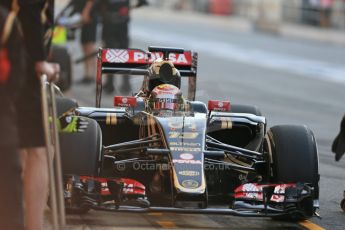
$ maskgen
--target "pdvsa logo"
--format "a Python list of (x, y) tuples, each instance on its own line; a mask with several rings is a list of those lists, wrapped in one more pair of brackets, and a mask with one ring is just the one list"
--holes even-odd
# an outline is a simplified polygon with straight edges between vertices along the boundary
[[(149, 55), (142, 52), (134, 52), (133, 58), (135, 62), (139, 61), (143, 61), (148, 60), (149, 62), (153, 62), (158, 59), (163, 59), (163, 54), (158, 52), (153, 52)], [(169, 60), (173, 62), (173, 63), (184, 64), (188, 64), (188, 61), (185, 55), (186, 54), (180, 54), (170, 53), (169, 56)]]
[(124, 63), (128, 62), (129, 58), (129, 54), (127, 50), (121, 49), (109, 49), (111, 50), (107, 50), (106, 55), (106, 60), (110, 63)]

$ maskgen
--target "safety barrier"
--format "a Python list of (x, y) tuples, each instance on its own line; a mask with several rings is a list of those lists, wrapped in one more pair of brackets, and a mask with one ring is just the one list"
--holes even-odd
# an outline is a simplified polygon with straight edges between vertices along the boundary
[(62, 176), (61, 160), (60, 153), (60, 149), (58, 132), (57, 117), (56, 102), (55, 95), (55, 91), (57, 87), (52, 83), (48, 83), (46, 75), (41, 75), (41, 84), (42, 108), (44, 128), (48, 162), (50, 193), (50, 206), (52, 214), (53, 230), (63, 230), (65, 227), (65, 212)]

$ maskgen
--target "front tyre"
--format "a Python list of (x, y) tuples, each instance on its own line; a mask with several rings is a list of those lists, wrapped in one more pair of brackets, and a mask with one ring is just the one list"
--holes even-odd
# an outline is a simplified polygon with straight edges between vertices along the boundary
[(302, 202), (301, 208), (304, 214), (305, 215), (297, 215), (284, 217), (285, 220), (297, 221), (309, 218), (313, 216), (315, 210), (313, 200), (317, 200), (319, 197), (319, 183), (318, 160), (318, 153), (315, 138), (311, 130), (305, 126), (289, 125), (278, 125), (280, 126), (275, 126), (269, 129), (266, 136), (266, 147), (271, 159), (270, 158), (271, 163), (270, 167), (271, 171), (271, 181), (274, 183), (308, 183), (314, 188), (313, 193), (313, 198)]

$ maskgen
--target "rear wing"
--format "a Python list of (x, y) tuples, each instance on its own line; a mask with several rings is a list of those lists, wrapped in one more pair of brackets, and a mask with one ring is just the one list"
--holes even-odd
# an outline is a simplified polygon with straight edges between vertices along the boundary
[(178, 69), (182, 77), (188, 77), (188, 100), (195, 100), (196, 86), (197, 67), (198, 53), (191, 51), (177, 48), (159, 47), (149, 47), (149, 52), (139, 49), (114, 49), (100, 48), (98, 52), (97, 61), (96, 93), (96, 107), (100, 107), (101, 103), (102, 85), (102, 78), (103, 74), (116, 74), (118, 73), (132, 75), (146, 75), (149, 73), (148, 68), (157, 58), (163, 58), (172, 61), (176, 69)]

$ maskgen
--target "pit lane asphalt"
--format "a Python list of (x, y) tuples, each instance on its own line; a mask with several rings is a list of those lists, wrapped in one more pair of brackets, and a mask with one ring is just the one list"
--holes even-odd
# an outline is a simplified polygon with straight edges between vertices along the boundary
[[(222, 23), (215, 23), (206, 17), (197, 17), (196, 21), (190, 13), (183, 18), (181, 14), (171, 13), (163, 13), (166, 17), (158, 19), (156, 13), (148, 8), (134, 12), (131, 24), (132, 47), (146, 49), (148, 45), (178, 46), (199, 51), (199, 62), (197, 99), (205, 102), (210, 99), (229, 100), (233, 103), (251, 104), (259, 106), (267, 118), (269, 127), (278, 124), (304, 124), (310, 127), (314, 132), (318, 143), (321, 179), (320, 186), (320, 214), (323, 219), (311, 218), (312, 222), (326, 229), (345, 229), (345, 215), (341, 210), (339, 206), (345, 186), (345, 159), (339, 162), (334, 162), (334, 156), (330, 151), (331, 143), (339, 129), (339, 122), (345, 110), (345, 47), (311, 41), (293, 39), (254, 32), (246, 29), (227, 26), (227, 19), (223, 19)], [(240, 229), (300, 229), (302, 225), (273, 221), (269, 219), (229, 217), (222, 216), (165, 214), (152, 215), (144, 214), (118, 214), (92, 211), (85, 216), (69, 215), (67, 221), (69, 229), (96, 229), (131, 228), (135, 229), (164, 228), (212, 229), (217, 228)], [(77, 98), (81, 105), (93, 106), (95, 101), (95, 86), (84, 87), (75, 85), (70, 93)], [(69, 45), (75, 59), (80, 53), (77, 43), (73, 43)], [(75, 66), (75, 81), (82, 77), (82, 66)], [(133, 89), (137, 89), (141, 80), (140, 76), (131, 79)], [(104, 96), (104, 105), (111, 107), (112, 96)], [(308, 228), (316, 229), (316, 226)]]

